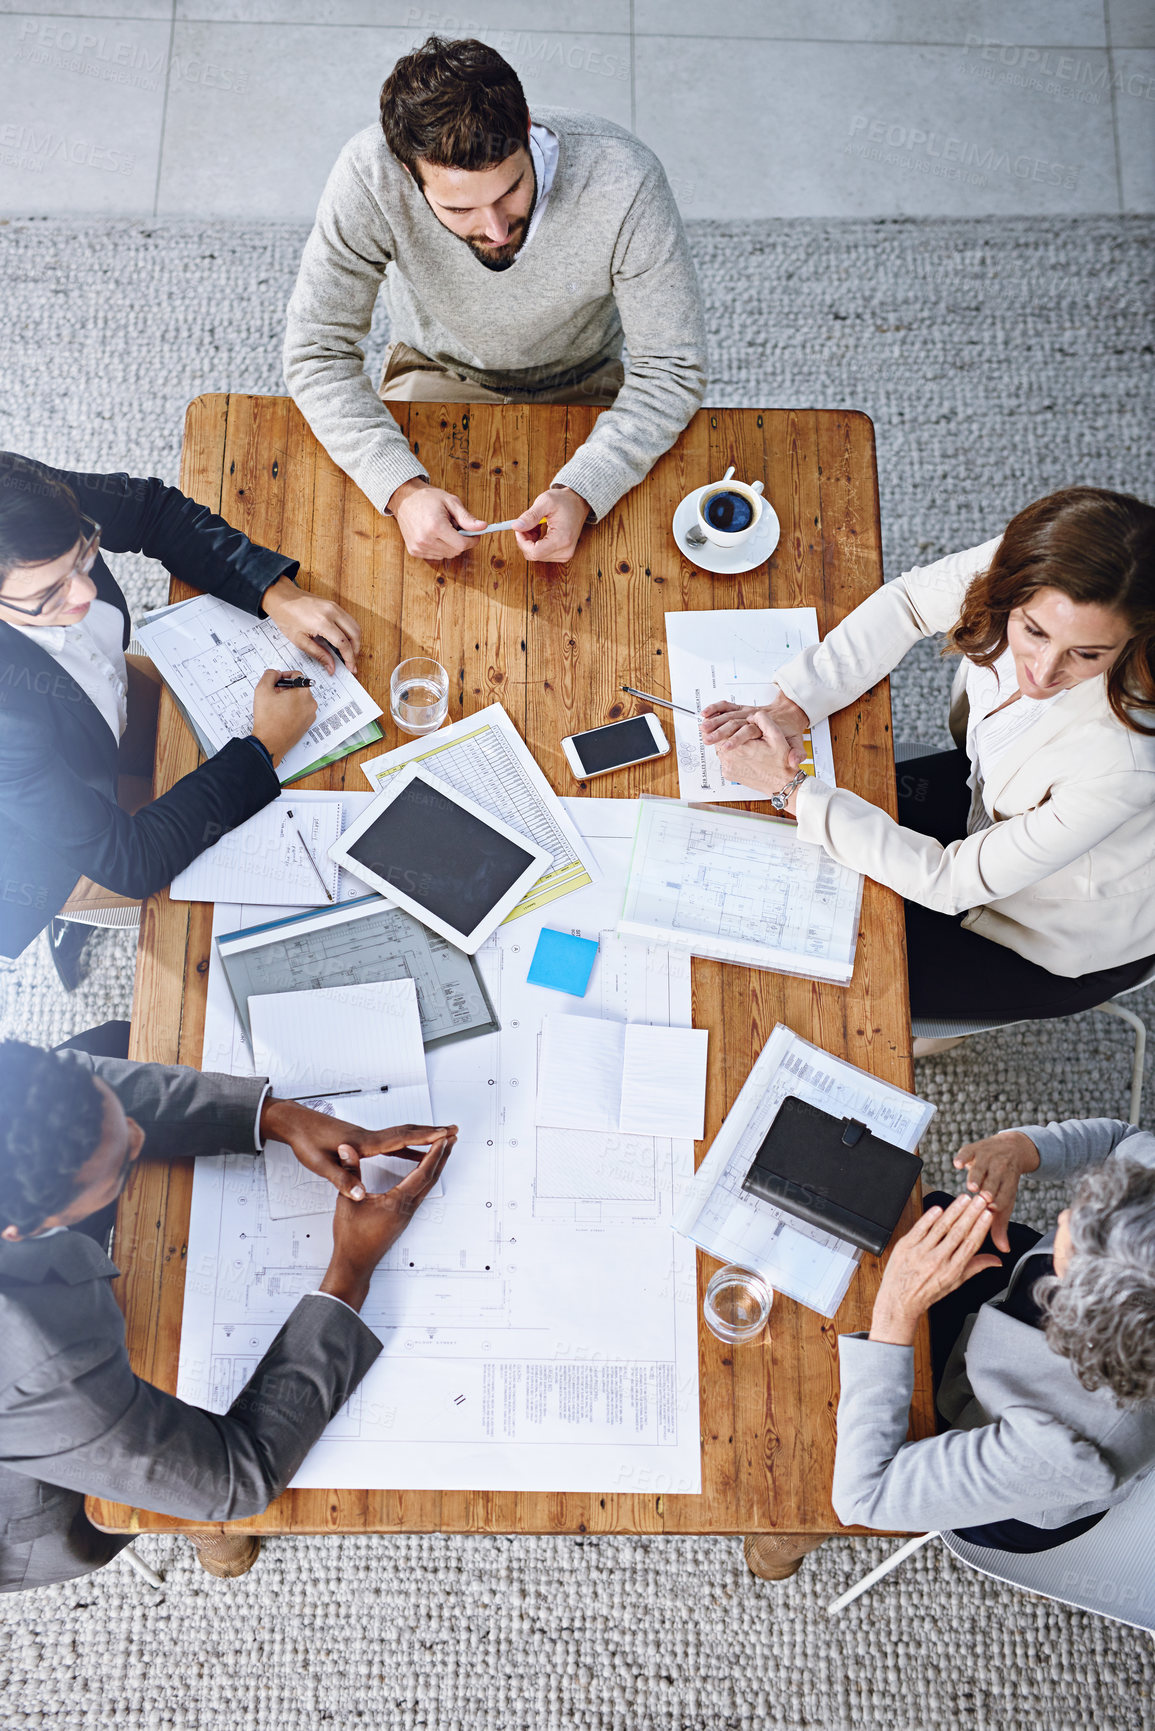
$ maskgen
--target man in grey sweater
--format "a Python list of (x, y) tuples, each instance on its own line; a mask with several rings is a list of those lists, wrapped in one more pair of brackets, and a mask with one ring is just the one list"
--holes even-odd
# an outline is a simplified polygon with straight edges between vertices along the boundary
[[(519, 547), (529, 560), (568, 560), (586, 521), (603, 517), (673, 443), (701, 402), (706, 382), (705, 332), (699, 292), (681, 220), (660, 162), (627, 130), (594, 116), (548, 108), (531, 120), (518, 76), (496, 52), (480, 42), (432, 39), (397, 64), (381, 90), (381, 122), (350, 139), (329, 177), (289, 305), (284, 355), (287, 386), (321, 443), (379, 510), (395, 516), (409, 551), (430, 560), (457, 557), (483, 525), (454, 493), (435, 487), (382, 400), (589, 403), (609, 410), (514, 524)], [(379, 395), (364, 369), (364, 343), (383, 282), (393, 336)]]

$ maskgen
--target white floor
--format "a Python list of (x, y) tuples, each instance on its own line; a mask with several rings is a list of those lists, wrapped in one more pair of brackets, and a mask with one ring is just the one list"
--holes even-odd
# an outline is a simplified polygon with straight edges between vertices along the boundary
[(562, 7), (522, 0), (464, 0), (461, 12), (376, 0), (0, 0), (0, 211), (10, 215), (89, 214), (307, 220), (342, 142), (376, 118), (378, 88), (395, 58), (431, 31), (484, 36), (519, 69), (530, 102), (589, 109), (634, 128), (662, 156), (684, 213), (689, 217), (1072, 215), (1155, 211), (1155, 4), (1147, 0), (573, 0)]

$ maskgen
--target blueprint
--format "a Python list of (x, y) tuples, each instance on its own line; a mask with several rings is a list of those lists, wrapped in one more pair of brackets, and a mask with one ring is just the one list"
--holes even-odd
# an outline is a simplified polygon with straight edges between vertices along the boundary
[(679, 1207), (675, 1224), (712, 1256), (758, 1269), (777, 1290), (829, 1317), (835, 1315), (862, 1254), (856, 1246), (742, 1189), (742, 1184), (784, 1097), (791, 1093), (837, 1118), (852, 1116), (895, 1145), (913, 1153), (935, 1107), (818, 1048), (779, 1023), (773, 1031)]
[(272, 666), (308, 676), (317, 705), (316, 720), (301, 740), (284, 755), (277, 772), (285, 783), (362, 731), (383, 712), (358, 680), (340, 663), (332, 676), (317, 662), (291, 643), (269, 618), (259, 619), (213, 596), (201, 595), (149, 615), (136, 630), (166, 684), (170, 685), (199, 737), (217, 752), (231, 739), (252, 732), (253, 694), (262, 674)]
[(595, 859), (500, 704), (491, 707), (361, 765), (374, 790), (381, 791), (391, 776), (411, 761), (423, 761), (433, 775), (550, 853), (553, 862), (508, 916), (505, 923), (536, 912), (550, 902), (590, 884), (597, 877)]
[(853, 974), (863, 878), (832, 860), (821, 847), (801, 841), (792, 822), (646, 796), (639, 803), (638, 825), (619, 933), (684, 946), (691, 954), (846, 984)]
[[(566, 900), (567, 928), (601, 941), (587, 995), (571, 1001), (525, 980), (544, 914), (505, 924), (477, 953), (502, 1032), (432, 1049), (426, 1054), (434, 1121), (459, 1123), (460, 1138), (442, 1176), (443, 1194), (427, 1200), (374, 1277), (363, 1315), (385, 1342), (380, 1359), (306, 1459), (295, 1485), (693, 1493), (700, 1489), (696, 1259), (690, 1241), (671, 1230), (676, 1203), (693, 1176), (693, 1143), (638, 1135), (534, 1128), (541, 1019), (562, 1013), (688, 1027), (692, 1018), (688, 959), (661, 946), (622, 943), (611, 931), (624, 880), (633, 824), (633, 802), (582, 800), (583, 840), (600, 878)], [(183, 1397), (222, 1411), (240, 1389), (300, 1294), (315, 1290), (330, 1253), (331, 1211), (272, 1219), (261, 1157), (239, 1153), (196, 1162), (178, 1390)], [(226, 1068), (244, 1054), (244, 1043), (221, 970), (210, 969), (204, 1062)]]
[[(803, 650), (818, 644), (817, 613), (813, 607), (666, 613), (666, 630), (672, 700), (694, 711), (690, 716), (673, 711), (681, 797), (688, 800), (740, 801), (765, 799), (767, 793), (724, 779), (715, 750), (703, 742), (696, 718), (712, 703), (726, 701), (741, 705), (759, 705), (772, 697), (775, 672)], [(822, 719), (806, 737), (810, 753), (801, 766), (834, 786), (834, 769), (829, 724)]]

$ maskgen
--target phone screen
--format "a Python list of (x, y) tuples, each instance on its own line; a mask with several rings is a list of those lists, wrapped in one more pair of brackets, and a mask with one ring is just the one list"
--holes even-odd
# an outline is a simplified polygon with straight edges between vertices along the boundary
[(573, 736), (574, 750), (586, 774), (595, 774), (646, 758), (661, 755), (660, 747), (654, 740), (647, 717), (636, 717), (623, 722), (614, 723)]

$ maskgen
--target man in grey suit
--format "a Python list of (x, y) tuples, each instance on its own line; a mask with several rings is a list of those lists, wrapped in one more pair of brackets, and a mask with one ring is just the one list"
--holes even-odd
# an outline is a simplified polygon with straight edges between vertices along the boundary
[[(129, 1541), (94, 1528), (84, 1511), (86, 1493), (188, 1519), (223, 1522), (256, 1515), (281, 1493), (322, 1431), (377, 1358), (382, 1344), (358, 1316), (372, 1273), (439, 1176), (455, 1139), (455, 1127), (408, 1126), (372, 1133), (269, 1096), (266, 1082), (65, 1051), (50, 1053), (9, 1040), (0, 1049), (0, 1589), (14, 1591), (71, 1579), (103, 1566)], [(116, 1198), (142, 1149), (164, 1158), (260, 1148), (267, 1138), (288, 1142), (307, 1167), (330, 1178), (338, 1188), (332, 1260), (317, 1293), (302, 1297), (228, 1412), (218, 1415), (196, 1408), (134, 1376), (127, 1357), (123, 1319), (110, 1287), (119, 1271), (82, 1227)], [(385, 1195), (367, 1196), (358, 1176), (362, 1157), (400, 1151), (418, 1164)], [(236, 1574), (251, 1564), (260, 1541), (226, 1538), (198, 1548), (211, 1573)], [(429, 1144), (423, 1155), (405, 1144)]]

